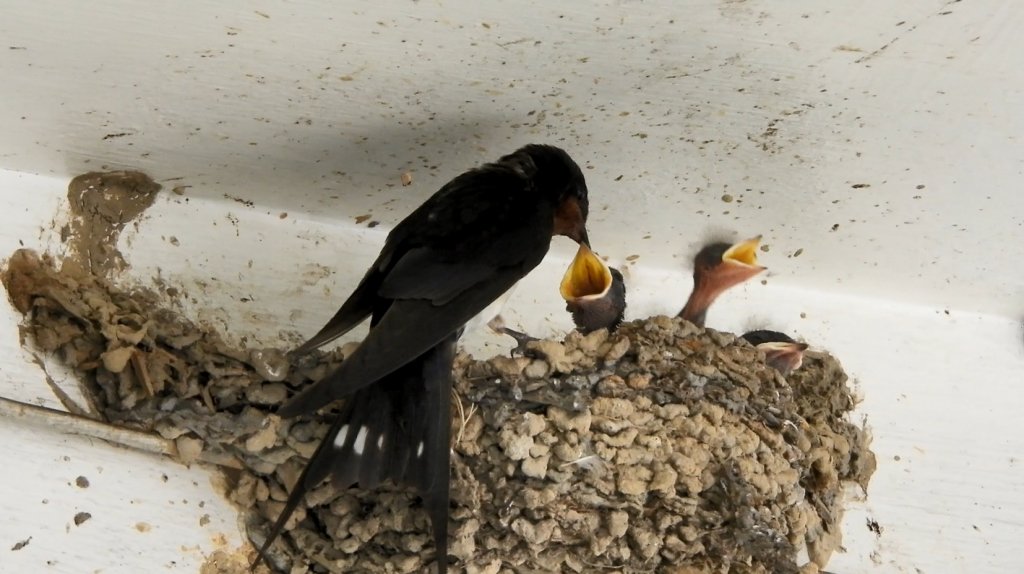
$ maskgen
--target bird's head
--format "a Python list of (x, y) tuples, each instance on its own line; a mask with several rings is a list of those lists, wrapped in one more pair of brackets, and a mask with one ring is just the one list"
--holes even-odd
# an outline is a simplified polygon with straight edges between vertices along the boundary
[(695, 286), (704, 284), (713, 291), (715, 295), (764, 271), (767, 268), (757, 263), (757, 249), (760, 243), (761, 235), (753, 238), (732, 244), (718, 242), (707, 245), (698, 252), (694, 260), (694, 274)]
[(567, 303), (566, 309), (571, 313), (575, 324), (585, 334), (601, 328), (615, 329), (623, 320), (626, 305), (625, 298), (625, 287), (622, 274), (618, 270), (609, 267), (585, 244), (581, 243), (577, 253), (566, 272), (560, 285), (560, 293)]
[(766, 330), (759, 330), (746, 333), (741, 337), (765, 354), (765, 360), (767, 364), (785, 375), (802, 366), (803, 354), (808, 348), (808, 344), (795, 341), (784, 333)]
[(538, 190), (553, 202), (555, 208), (553, 234), (566, 236), (581, 244), (590, 245), (586, 225), (589, 209), (588, 190), (582, 171), (575, 161), (562, 149), (548, 145), (532, 144), (524, 147), (507, 158), (511, 159), (516, 157), (527, 158), (535, 168), (532, 178)]
[(610, 268), (612, 279), (611, 286), (604, 295), (594, 298), (586, 296), (577, 299), (567, 300), (566, 309), (571, 315), (576, 328), (584, 335), (603, 328), (613, 331), (618, 328), (624, 320), (626, 306), (624, 277), (616, 268)]
[(767, 268), (758, 264), (756, 253), (761, 237), (757, 237), (732, 244), (721, 242), (712, 242), (703, 247), (694, 258), (693, 289), (687, 302), (679, 316), (700, 326), (704, 325), (708, 309), (718, 296), (728, 289), (764, 271)]

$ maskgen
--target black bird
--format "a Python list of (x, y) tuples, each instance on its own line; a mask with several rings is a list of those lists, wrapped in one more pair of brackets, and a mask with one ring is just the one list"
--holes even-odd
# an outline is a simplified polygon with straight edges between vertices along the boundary
[(786, 375), (802, 366), (803, 352), (808, 348), (807, 344), (797, 342), (784, 333), (767, 330), (756, 330), (745, 333), (741, 337), (755, 347), (764, 352), (766, 363), (784, 375)]
[(560, 293), (567, 303), (566, 310), (570, 312), (577, 330), (585, 334), (604, 328), (613, 331), (623, 322), (626, 305), (626, 291), (623, 277), (620, 271), (608, 266), (585, 245), (581, 245), (576, 256), (564, 276), (560, 286)]
[(760, 241), (760, 236), (730, 245), (723, 242), (716, 242), (705, 246), (695, 255), (693, 276), (694, 284), (693, 289), (683, 309), (679, 312), (679, 316), (699, 326), (704, 326), (708, 309), (718, 296), (726, 290), (758, 274), (767, 268), (757, 263), (756, 251)]
[(356, 483), (371, 488), (386, 479), (413, 487), (423, 499), (433, 526), (438, 574), (447, 572), (447, 528), (450, 470), (450, 392), (454, 351), (464, 325), (542, 261), (554, 235), (564, 235), (581, 244), (589, 244), (586, 226), (589, 204), (583, 172), (565, 151), (552, 146), (528, 145), (494, 162), (462, 174), (449, 182), (391, 231), (376, 261), (334, 317), (315, 335), (292, 353), (303, 353), (340, 337), (369, 316), (372, 328), (360, 346), (338, 368), (297, 395), (278, 410), (283, 418), (312, 412), (342, 397), (349, 399), (296, 485), (254, 563), (255, 567), (307, 490), (330, 476), (337, 487), (347, 487)]

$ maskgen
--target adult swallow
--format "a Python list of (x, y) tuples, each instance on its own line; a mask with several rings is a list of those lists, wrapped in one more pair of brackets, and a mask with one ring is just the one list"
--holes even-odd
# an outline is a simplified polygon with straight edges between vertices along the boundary
[(350, 398), (296, 485), (261, 551), (269, 547), (306, 491), (330, 475), (337, 486), (373, 486), (386, 479), (413, 486), (424, 499), (434, 530), (438, 574), (447, 572), (447, 521), (450, 469), (450, 386), (454, 350), (465, 324), (535, 267), (547, 253), (553, 235), (564, 235), (581, 244), (589, 244), (586, 226), (589, 204), (583, 172), (564, 150), (551, 146), (528, 145), (494, 162), (462, 174), (448, 183), (391, 230), (379, 255), (352, 294), (325, 326), (292, 353), (303, 353), (339, 338), (369, 316), (371, 329), (359, 347), (338, 368), (297, 395), (277, 411), (283, 418), (309, 413), (345, 396)]
[(678, 315), (683, 318), (699, 326), (704, 326), (708, 309), (718, 296), (726, 290), (758, 274), (767, 268), (757, 263), (756, 253), (761, 237), (756, 237), (730, 245), (723, 242), (712, 243), (702, 248), (695, 257), (693, 275), (694, 287), (685, 305)]
[(626, 305), (626, 293), (623, 276), (617, 269), (609, 267), (586, 246), (581, 244), (575, 257), (566, 272), (560, 285), (560, 293), (567, 303), (566, 310), (570, 312), (577, 329), (584, 335), (603, 328), (613, 331), (620, 325), (624, 317)]
[(767, 364), (785, 375), (802, 366), (803, 352), (808, 348), (807, 344), (797, 342), (784, 333), (767, 330), (756, 330), (745, 333), (741, 337), (764, 353)]

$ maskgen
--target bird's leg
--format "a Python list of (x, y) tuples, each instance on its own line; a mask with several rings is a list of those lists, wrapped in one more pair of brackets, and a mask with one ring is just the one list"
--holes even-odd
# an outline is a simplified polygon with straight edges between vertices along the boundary
[(510, 355), (514, 357), (518, 354), (524, 356), (532, 356), (535, 352), (527, 347), (530, 342), (539, 340), (537, 338), (518, 331), (513, 330), (506, 327), (501, 329), (499, 332), (512, 337), (517, 341), (517, 346), (510, 351)]
[(535, 355), (535, 351), (528, 348), (528, 344), (539, 339), (518, 331), (516, 331), (505, 326), (503, 318), (499, 315), (488, 322), (488, 326), (497, 333), (507, 335), (511, 337), (517, 341), (517, 346), (510, 351), (510, 356), (514, 357), (518, 354), (524, 356), (531, 357)]

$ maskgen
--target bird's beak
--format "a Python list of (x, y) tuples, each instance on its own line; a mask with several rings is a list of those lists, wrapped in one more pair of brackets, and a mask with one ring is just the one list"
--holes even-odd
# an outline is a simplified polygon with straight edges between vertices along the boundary
[(757, 263), (757, 251), (761, 239), (761, 235), (739, 242), (733, 245), (727, 250), (723, 256), (723, 263), (744, 267), (753, 270), (753, 275), (767, 268)]
[(703, 327), (708, 308), (719, 295), (726, 290), (749, 279), (767, 268), (757, 263), (757, 250), (761, 237), (759, 236), (733, 244), (723, 254), (720, 262), (716, 262), (709, 267), (703, 267), (695, 262), (694, 279), (694, 289), (679, 316)]
[(590, 246), (589, 238), (586, 227), (586, 220), (580, 207), (579, 201), (574, 198), (568, 198), (561, 203), (557, 208), (554, 215), (553, 235), (564, 235), (582, 245)]
[(753, 238), (739, 242), (731, 246), (722, 256), (722, 263), (710, 272), (713, 277), (716, 291), (720, 292), (732, 286), (744, 282), (768, 268), (757, 263), (757, 250), (762, 236), (758, 236)]
[(581, 225), (576, 237), (573, 238), (582, 246), (586, 246), (589, 252), (590, 243), (587, 230), (585, 225)]
[(584, 245), (590, 248), (590, 243), (585, 221), (579, 214), (577, 209), (576, 217), (569, 221), (567, 225), (568, 228), (564, 234), (565, 235), (580, 245)]
[(613, 279), (609, 267), (589, 248), (584, 230), (584, 240), (580, 242), (579, 248), (576, 255), (565, 273), (560, 285), (560, 292), (565, 301), (575, 301), (583, 298), (592, 299), (603, 297), (608, 291), (612, 285)]
[(757, 345), (757, 348), (765, 354), (766, 363), (780, 372), (785, 375), (792, 371), (797, 369), (802, 365), (803, 353), (808, 347), (806, 343), (786, 342), (769, 342)]

